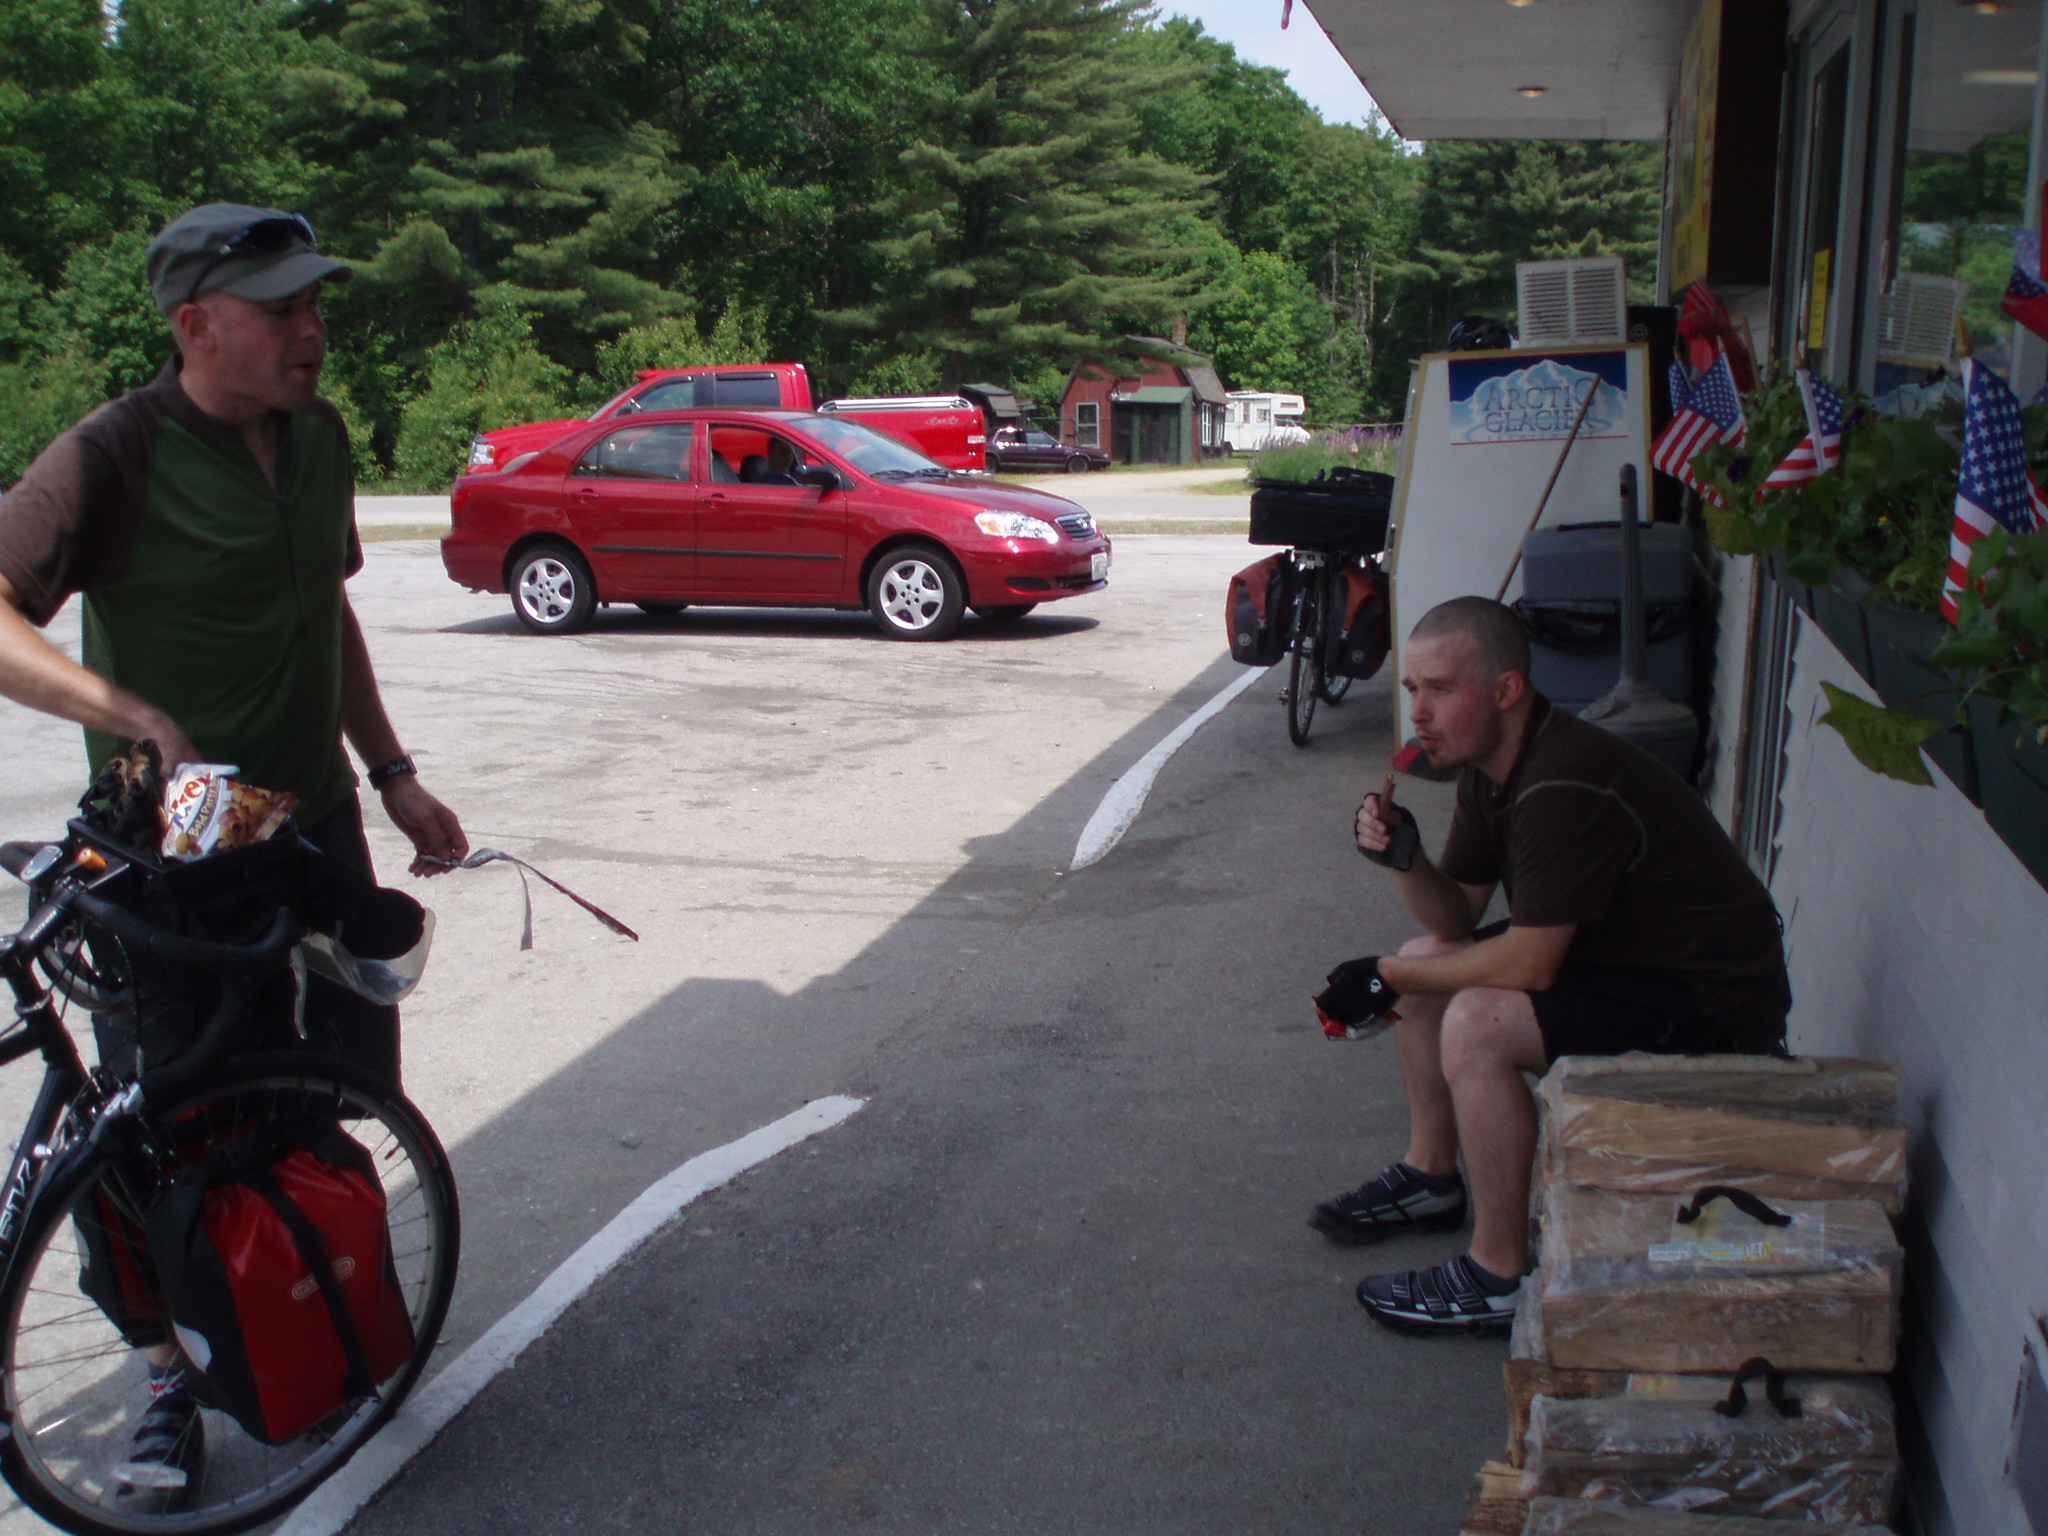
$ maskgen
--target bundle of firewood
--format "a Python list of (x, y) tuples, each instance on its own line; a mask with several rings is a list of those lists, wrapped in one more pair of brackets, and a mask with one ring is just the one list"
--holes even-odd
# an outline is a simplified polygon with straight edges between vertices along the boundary
[(1488, 1464), (1466, 1531), (1522, 1530), (1525, 1536), (1762, 1536), (1766, 1532), (1880, 1536), (1898, 1495), (1899, 1464), (1891, 1396), (1882, 1376), (1895, 1362), (1903, 1256), (1890, 1223), (1905, 1199), (1905, 1138), (1896, 1116), (1898, 1070), (1882, 1063), (1849, 1060), (1637, 1056), (1560, 1059), (1540, 1087), (1543, 1122), (1533, 1209), (1540, 1264), (1525, 1283), (1506, 1372), (1511, 1437), (1506, 1462)]

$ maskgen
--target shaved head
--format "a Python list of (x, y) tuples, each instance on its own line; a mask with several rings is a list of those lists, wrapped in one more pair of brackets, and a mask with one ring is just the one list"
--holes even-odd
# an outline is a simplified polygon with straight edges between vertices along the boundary
[(1410, 639), (1425, 641), (1463, 635), (1468, 640), (1471, 664), (1489, 681), (1511, 670), (1526, 677), (1530, 667), (1530, 650), (1526, 627), (1513, 609), (1500, 602), (1476, 596), (1454, 598), (1429, 610), (1413, 628)]

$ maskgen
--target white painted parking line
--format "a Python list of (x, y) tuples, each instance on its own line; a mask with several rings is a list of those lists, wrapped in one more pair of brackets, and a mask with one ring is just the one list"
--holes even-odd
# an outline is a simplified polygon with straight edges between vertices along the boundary
[(1263, 669), (1253, 668), (1221, 691), (1151, 749), (1111, 787), (1081, 832), (1069, 870), (1078, 870), (1095, 863), (1113, 849), (1136, 819), (1163, 764), (1204, 725), (1263, 674)]
[(737, 1140), (689, 1159), (640, 1195), (546, 1278), (539, 1287), (405, 1404), (392, 1419), (342, 1470), (319, 1488), (280, 1527), (276, 1536), (333, 1536), (501, 1372), (604, 1275), (696, 1199), (802, 1141), (841, 1124), (864, 1106), (864, 1100), (841, 1095), (820, 1099)]

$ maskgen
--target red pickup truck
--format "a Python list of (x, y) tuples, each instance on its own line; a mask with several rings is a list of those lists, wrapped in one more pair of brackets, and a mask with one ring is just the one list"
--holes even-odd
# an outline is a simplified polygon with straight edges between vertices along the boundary
[[(645, 412), (700, 408), (811, 410), (812, 396), (806, 368), (797, 362), (641, 370), (637, 382), (586, 418), (591, 423)], [(950, 470), (982, 470), (985, 466), (985, 423), (980, 411), (962, 397), (888, 397), (827, 401), (819, 410), (869, 425), (917, 449)], [(562, 419), (502, 428), (473, 437), (465, 474), (497, 472), (521, 455), (547, 448), (586, 422), (582, 419)]]

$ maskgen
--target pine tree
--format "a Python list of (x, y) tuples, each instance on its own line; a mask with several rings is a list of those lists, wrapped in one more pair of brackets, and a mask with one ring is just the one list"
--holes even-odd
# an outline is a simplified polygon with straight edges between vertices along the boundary
[(1143, 0), (926, 0), (920, 54), (933, 79), (925, 133), (900, 155), (909, 186), (881, 208), (895, 230), (871, 242), (885, 269), (873, 301), (840, 309), (835, 318), (854, 334), (891, 337), (904, 352), (931, 351), (940, 359), (942, 388), (1037, 361), (1105, 358), (1125, 329), (1164, 326), (1193, 289), (1161, 239), (1169, 220), (1196, 207), (1202, 178), (1136, 146), (1141, 103), (1173, 80), (1158, 68), (1142, 68), (1121, 45), (1136, 25)]

